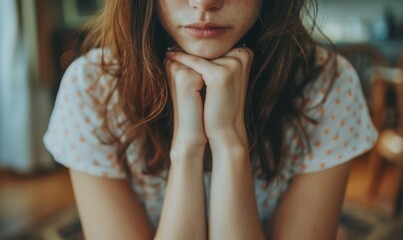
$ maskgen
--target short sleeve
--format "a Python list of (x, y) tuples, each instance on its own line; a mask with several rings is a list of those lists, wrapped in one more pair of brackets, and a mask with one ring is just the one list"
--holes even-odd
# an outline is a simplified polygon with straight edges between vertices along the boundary
[(295, 173), (308, 173), (327, 169), (346, 162), (363, 153), (371, 149), (377, 140), (378, 134), (371, 120), (358, 76), (351, 64), (341, 56), (337, 56), (335, 61), (327, 65), (314, 84), (307, 89), (306, 93), (308, 104), (313, 107), (306, 109), (306, 115), (318, 122), (316, 124), (305, 122), (305, 128), (309, 142), (310, 150), (300, 154), (296, 150), (301, 144), (296, 137), (296, 133), (291, 130), (286, 134), (289, 144), (289, 150), (295, 154), (288, 154), (289, 160), (292, 164), (292, 171)]
[(100, 99), (95, 96), (105, 94), (109, 85), (106, 83), (112, 81), (104, 78), (100, 80), (100, 69), (96, 63), (100, 56), (100, 50), (93, 50), (85, 56), (80, 57), (72, 63), (66, 71), (61, 82), (47, 131), (44, 136), (44, 142), (45, 146), (57, 162), (69, 168), (98, 176), (104, 176), (112, 178), (126, 178), (125, 174), (116, 163), (116, 145), (105, 144), (100, 135), (101, 133), (108, 134), (102, 129), (103, 121), (102, 107), (99, 100)]

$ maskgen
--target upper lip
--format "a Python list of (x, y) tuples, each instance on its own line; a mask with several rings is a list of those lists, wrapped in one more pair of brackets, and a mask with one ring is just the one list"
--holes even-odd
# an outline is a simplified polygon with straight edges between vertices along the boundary
[(203, 29), (220, 28), (227, 28), (229, 27), (218, 23), (210, 22), (195, 22), (187, 25), (185, 25), (182, 27), (189, 28), (196, 28)]

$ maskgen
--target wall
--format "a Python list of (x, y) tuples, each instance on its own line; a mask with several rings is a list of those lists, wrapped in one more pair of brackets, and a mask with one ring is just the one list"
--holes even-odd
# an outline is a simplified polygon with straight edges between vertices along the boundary
[[(392, 37), (395, 38), (403, 38), (403, 0), (323, 0), (319, 0), (319, 5), (318, 24), (327, 35), (335, 42), (358, 42), (378, 40), (385, 40)], [(390, 25), (388, 21), (384, 16), (387, 11), (393, 18), (395, 25), (393, 29), (389, 29)]]

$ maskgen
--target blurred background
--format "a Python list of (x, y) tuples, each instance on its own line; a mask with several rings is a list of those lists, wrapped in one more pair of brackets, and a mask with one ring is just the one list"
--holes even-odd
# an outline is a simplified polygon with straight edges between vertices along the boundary
[[(80, 224), (75, 207), (73, 194), (67, 170), (53, 162), (42, 143), (42, 137), (46, 129), (61, 78), (68, 65), (80, 54), (78, 47), (86, 34), (79, 29), (103, 4), (103, 0), (1, 0), (0, 5), (0, 187), (0, 239), (83, 239)], [(319, 12), (317, 18), (317, 24), (324, 34), (316, 30), (315, 37), (320, 41), (326, 41), (325, 34), (330, 39), (338, 51), (351, 61), (358, 73), (375, 124), (381, 136), (376, 146), (369, 152), (355, 159), (349, 181), (337, 239), (403, 239), (402, 196), (403, 137), (403, 0), (319, 0)]]

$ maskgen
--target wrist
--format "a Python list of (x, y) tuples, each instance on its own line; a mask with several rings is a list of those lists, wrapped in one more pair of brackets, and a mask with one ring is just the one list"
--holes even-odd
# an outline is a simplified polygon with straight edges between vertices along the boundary
[(211, 142), (210, 143), (213, 159), (213, 163), (219, 161), (245, 161), (249, 159), (249, 151), (248, 144), (235, 139), (226, 139), (228, 140), (223, 140), (219, 141), (215, 140)]
[(183, 162), (198, 162), (203, 163), (205, 148), (205, 144), (193, 145), (184, 144), (180, 144), (176, 143), (177, 144), (173, 144), (170, 150), (170, 159), (172, 164)]

